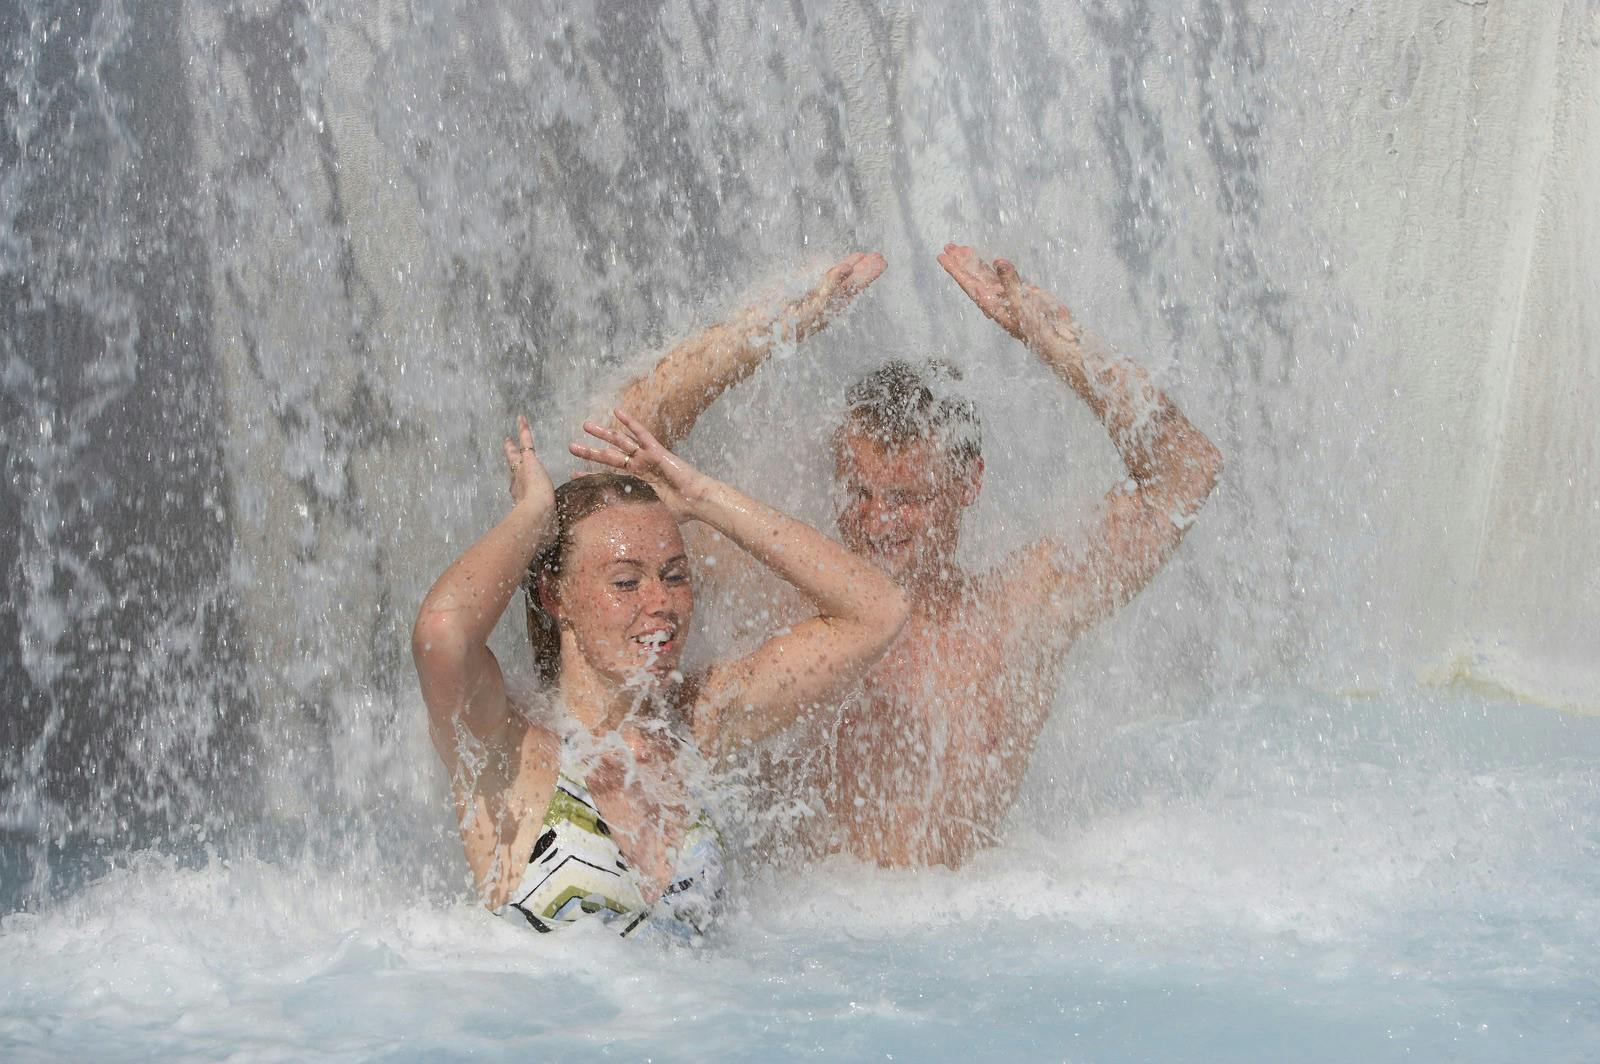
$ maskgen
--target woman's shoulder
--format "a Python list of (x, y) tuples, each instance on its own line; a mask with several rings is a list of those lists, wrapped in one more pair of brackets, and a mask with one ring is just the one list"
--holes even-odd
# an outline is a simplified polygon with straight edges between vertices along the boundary
[(530, 746), (547, 752), (553, 757), (559, 753), (564, 732), (562, 726), (563, 716), (554, 700), (545, 688), (530, 685), (524, 689), (508, 692), (508, 703), (513, 720), (522, 732), (522, 745), (526, 748)]

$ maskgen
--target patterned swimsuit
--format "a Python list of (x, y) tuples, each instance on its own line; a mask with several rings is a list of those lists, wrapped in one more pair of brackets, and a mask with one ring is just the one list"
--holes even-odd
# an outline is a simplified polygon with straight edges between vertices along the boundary
[(626, 938), (661, 933), (691, 942), (701, 938), (721, 908), (725, 872), (722, 841), (703, 808), (690, 821), (680, 842), (670, 882), (654, 905), (644, 902), (637, 874), (626, 862), (587, 787), (569, 742), (563, 742), (557, 784), (543, 822), (544, 830), (533, 849), (527, 868), (509, 903), (496, 911), (498, 915), (526, 924), (543, 933), (592, 917), (613, 926)]

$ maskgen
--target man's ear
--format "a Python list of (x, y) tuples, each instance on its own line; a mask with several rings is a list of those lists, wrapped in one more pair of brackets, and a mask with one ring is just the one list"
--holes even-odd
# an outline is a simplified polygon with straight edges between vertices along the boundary
[(971, 460), (962, 477), (960, 502), (963, 507), (970, 507), (977, 499), (981, 491), (984, 469), (984, 459), (980, 456)]

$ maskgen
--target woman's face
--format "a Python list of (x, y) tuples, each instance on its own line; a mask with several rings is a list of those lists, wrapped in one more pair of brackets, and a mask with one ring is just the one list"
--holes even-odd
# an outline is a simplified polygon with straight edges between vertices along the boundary
[(571, 545), (557, 588), (559, 616), (573, 634), (579, 650), (590, 666), (616, 684), (660, 681), (678, 667), (694, 608), (691, 572), (682, 536), (669, 510), (660, 503), (610, 505), (580, 520), (571, 529)]

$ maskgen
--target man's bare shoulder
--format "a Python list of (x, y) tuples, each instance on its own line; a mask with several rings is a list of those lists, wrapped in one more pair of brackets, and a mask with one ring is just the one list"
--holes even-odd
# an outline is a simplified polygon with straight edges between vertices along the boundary
[(971, 614), (976, 629), (979, 625), (989, 641), (999, 645), (1007, 673), (1031, 676), (1043, 664), (1058, 660), (1082, 632), (1080, 600), (1084, 579), (1080, 542), (1047, 535), (1016, 549), (979, 574), (970, 577)]
[(974, 574), (962, 573), (938, 599), (914, 610), (899, 638), (873, 674), (894, 682), (896, 687), (954, 690), (994, 680), (1005, 665), (1001, 651), (1009, 625), (1003, 609), (1004, 597), (988, 593), (991, 573)]

